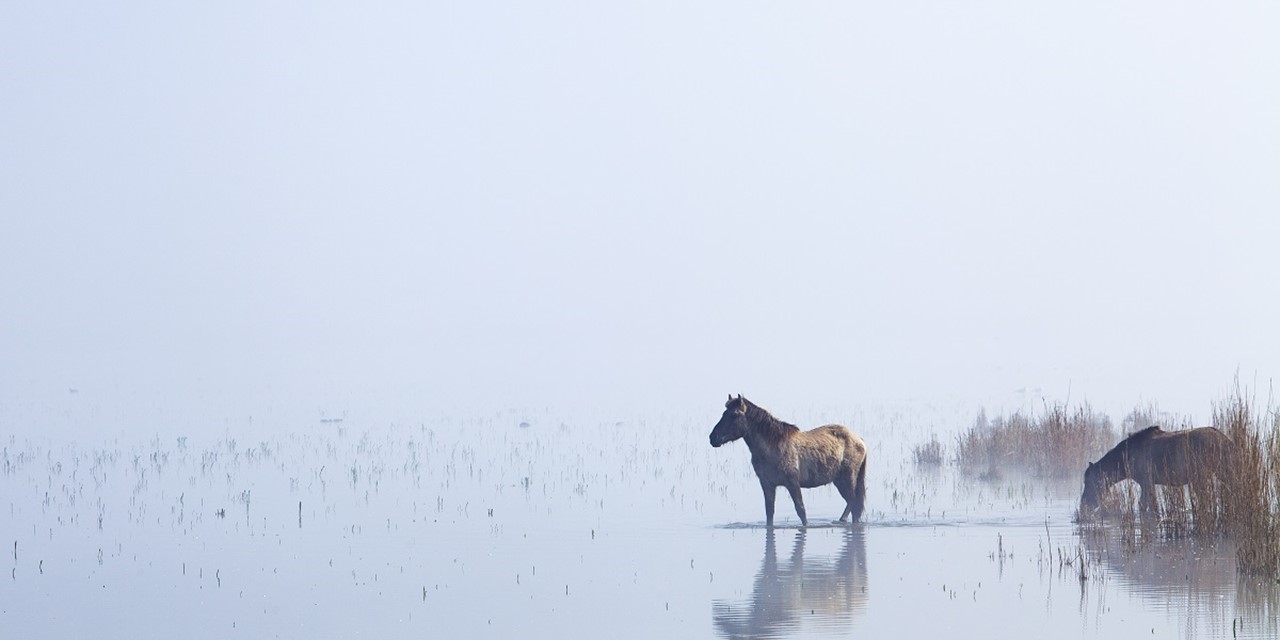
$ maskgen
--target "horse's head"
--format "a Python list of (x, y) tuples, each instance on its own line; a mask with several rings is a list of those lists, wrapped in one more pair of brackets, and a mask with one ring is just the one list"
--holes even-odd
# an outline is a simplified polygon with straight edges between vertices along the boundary
[(1084, 474), (1084, 489), (1081, 497), (1080, 510), (1081, 515), (1090, 514), (1099, 507), (1101, 494), (1104, 483), (1103, 474), (1098, 464), (1089, 463)]
[(711, 432), (709, 438), (711, 446), (717, 447), (740, 438), (747, 434), (748, 425), (746, 416), (747, 404), (740, 394), (736, 399), (730, 395), (723, 414)]

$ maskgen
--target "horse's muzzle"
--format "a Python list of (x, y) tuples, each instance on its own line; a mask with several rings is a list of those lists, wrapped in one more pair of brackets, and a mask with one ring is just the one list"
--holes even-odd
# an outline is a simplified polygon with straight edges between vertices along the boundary
[(711, 446), (717, 448), (724, 444), (724, 440), (718, 440), (713, 436), (709, 436), (709, 441)]

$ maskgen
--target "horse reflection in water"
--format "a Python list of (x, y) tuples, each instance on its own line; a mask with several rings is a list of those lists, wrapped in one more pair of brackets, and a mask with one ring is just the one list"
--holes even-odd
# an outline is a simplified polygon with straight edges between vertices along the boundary
[(1126, 592), (1139, 596), (1146, 607), (1160, 608), (1182, 618), (1186, 637), (1217, 636), (1225, 629), (1232, 629), (1237, 620), (1243, 625), (1241, 637), (1280, 637), (1280, 618), (1275, 614), (1280, 608), (1280, 586), (1270, 579), (1263, 579), (1238, 571), (1235, 545), (1228, 539), (1218, 538), (1205, 540), (1186, 538), (1174, 540), (1154, 539), (1137, 545), (1124, 542), (1118, 533), (1103, 527), (1091, 527), (1081, 531), (1079, 538), (1090, 557), (1099, 559), (1110, 580), (1081, 582), (1082, 598), (1087, 595), (1085, 588), (1104, 590), (1117, 584)]
[(784, 564), (779, 563), (775, 542), (775, 529), (766, 531), (765, 551), (760, 570), (756, 577), (750, 601), (734, 601), (718, 600), (713, 603), (713, 620), (719, 636), (727, 638), (772, 638), (792, 634), (799, 630), (802, 620), (806, 627), (815, 624), (832, 631), (848, 630), (855, 617), (865, 611), (868, 595), (864, 533), (859, 529), (841, 530), (842, 548), (837, 556), (805, 558), (806, 530), (796, 531), (790, 556)]

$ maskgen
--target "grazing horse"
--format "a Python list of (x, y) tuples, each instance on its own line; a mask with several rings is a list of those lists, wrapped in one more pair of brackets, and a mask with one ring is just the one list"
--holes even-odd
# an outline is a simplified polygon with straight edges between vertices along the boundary
[(850, 515), (855, 522), (862, 516), (865, 500), (865, 466), (867, 449), (862, 439), (842, 425), (828, 425), (802, 432), (796, 426), (782, 421), (740, 396), (730, 396), (722, 416), (711, 432), (709, 438), (711, 446), (716, 447), (740, 438), (744, 439), (752, 455), (752, 464), (763, 488), (767, 526), (773, 527), (776, 487), (785, 486), (791, 496), (797, 513), (803, 525), (809, 525), (800, 489), (834, 483), (847, 505), (838, 522), (846, 522)]
[(1191, 484), (1193, 488), (1202, 487), (1216, 474), (1219, 478), (1229, 468), (1232, 451), (1232, 440), (1216, 428), (1206, 427), (1165, 433), (1159, 426), (1152, 426), (1128, 436), (1096, 462), (1088, 465), (1084, 475), (1084, 489), (1081, 499), (1081, 515), (1097, 510), (1103, 490), (1122, 480), (1133, 479), (1141, 489), (1140, 506), (1143, 512), (1153, 514), (1158, 512), (1155, 485), (1181, 486)]

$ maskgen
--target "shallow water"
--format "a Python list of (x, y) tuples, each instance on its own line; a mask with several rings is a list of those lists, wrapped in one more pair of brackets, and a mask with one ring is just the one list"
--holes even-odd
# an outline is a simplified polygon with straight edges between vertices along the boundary
[(833, 487), (805, 491), (813, 526), (799, 529), (785, 491), (777, 498), (781, 526), (769, 532), (745, 444), (709, 448), (705, 437), (716, 416), (639, 421), (575, 420), (506, 412), (487, 419), (408, 426), (363, 424), (358, 419), (281, 425), (278, 435), (158, 438), (140, 442), (79, 442), (10, 438), (4, 445), (0, 526), (7, 575), (0, 582), (0, 623), (18, 637), (85, 637), (109, 628), (115, 637), (512, 637), (610, 636), (617, 637), (827, 637), (946, 634), (1045, 637), (1275, 637), (1276, 587), (1237, 575), (1230, 544), (1152, 543), (1133, 549), (1107, 528), (1079, 532), (1070, 521), (1077, 485), (1010, 476), (989, 483), (950, 470), (919, 470), (909, 462), (910, 445), (928, 439), (920, 425), (939, 421), (902, 412), (860, 413), (851, 421), (871, 446), (866, 522), (852, 527), (828, 524), (844, 507)]

